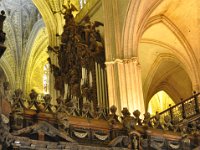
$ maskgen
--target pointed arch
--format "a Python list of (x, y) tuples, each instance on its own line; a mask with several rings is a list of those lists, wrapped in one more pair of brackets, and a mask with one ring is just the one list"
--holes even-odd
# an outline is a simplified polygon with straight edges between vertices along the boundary
[[(146, 10), (143, 10), (142, 4), (147, 3), (145, 0), (137, 0), (135, 1), (131, 0), (129, 3), (129, 5), (127, 11), (123, 28), (122, 43), (122, 49), (124, 53), (124, 57), (126, 58), (135, 57), (133, 56), (137, 57), (138, 56), (137, 52), (138, 44), (140, 36), (139, 35), (150, 15), (159, 5), (163, 0), (154, 0), (148, 1), (148, 8), (147, 6)], [(146, 11), (142, 14), (144, 15), (137, 15), (143, 11)]]
[[(198, 66), (195, 64), (198, 64), (198, 62), (196, 58), (193, 50), (190, 44), (184, 35), (174, 23), (168, 18), (164, 15), (157, 15), (150, 18), (149, 19), (144, 27), (144, 28), (140, 35), (142, 38), (142, 36), (144, 33), (146, 31), (152, 26), (156, 24), (161, 22), (162, 23), (170, 30), (173, 32), (171, 33), (173, 33), (184, 48), (184, 50), (187, 54), (187, 56), (185, 56), (180, 52), (182, 51), (178, 50), (174, 51), (174, 55), (175, 54), (177, 58), (180, 58), (180, 60), (183, 64), (186, 67), (184, 67), (189, 75), (193, 85), (193, 89), (197, 91), (196, 86), (200, 81), (199, 81)], [(161, 46), (166, 45), (165, 43), (159, 44), (162, 42), (158, 41), (155, 43), (154, 41), (154, 44), (157, 44)], [(173, 50), (175, 48), (169, 48)], [(144, 39), (140, 40), (143, 41), (143, 40)], [(169, 44), (168, 47), (170, 47)]]
[[(33, 27), (32, 31), (31, 32), (26, 46), (26, 50), (23, 58), (24, 59), (22, 66), (22, 68), (26, 68), (22, 70), (23, 72), (25, 82), (26, 81), (27, 81), (26, 77), (27, 78), (29, 77), (28, 72), (30, 68), (29, 69), (30, 61), (29, 63), (30, 59), (31, 53), (33, 53), (33, 47), (35, 40), (38, 35), (38, 34), (41, 30), (42, 29), (45, 27), (44, 23), (42, 19), (41, 19), (37, 21)], [(23, 84), (23, 88), (25, 92), (26, 91), (27, 85), (25, 84)]]
[(56, 46), (57, 43), (56, 42), (57, 25), (56, 20), (54, 17), (54, 15), (52, 11), (51, 10), (51, 9), (48, 4), (45, 0), (33, 0), (34, 3), (40, 12), (47, 28), (49, 36), (49, 44), (52, 46)]
[(155, 112), (161, 112), (169, 108), (169, 105), (173, 106), (175, 104), (174, 101), (173, 97), (170, 96), (172, 95), (169, 95), (167, 91), (163, 90), (160, 90), (156, 92), (151, 98), (148, 104), (148, 106), (147, 111), (151, 113), (150, 114), (154, 115), (155, 114), (157, 113)]
[(176, 63), (174, 64), (178, 64), (184, 68), (184, 64), (182, 64), (179, 60), (179, 59), (174, 56), (170, 54), (160, 54), (154, 62), (154, 63), (151, 68), (147, 78), (144, 83), (144, 91), (143, 89), (145, 100), (145, 107), (146, 109), (151, 97), (156, 93), (161, 90), (165, 90), (168, 94), (169, 95), (174, 99), (176, 103), (178, 103), (181, 97), (181, 94), (175, 89), (166, 82), (162, 80), (167, 77), (169, 75), (174, 73), (172, 72), (176, 72), (178, 68), (175, 68), (171, 70), (162, 76), (161, 77), (153, 87), (151, 86), (154, 78), (161, 63), (166, 61), (170, 61)]

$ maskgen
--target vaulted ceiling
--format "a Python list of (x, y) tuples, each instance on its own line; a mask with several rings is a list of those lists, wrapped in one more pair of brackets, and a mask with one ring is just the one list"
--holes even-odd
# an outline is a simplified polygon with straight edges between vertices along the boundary
[[(200, 45), (199, 38), (200, 40), (199, 27), (200, 27), (199, 20), (199, 11), (200, 1), (196, 0), (189, 0), (191, 1), (183, 0), (163, 0), (157, 5), (148, 18), (141, 37), (138, 52), (139, 57), (141, 65), (142, 76), (144, 95), (146, 101), (146, 105), (153, 95), (159, 91), (163, 90), (171, 96), (175, 102), (179, 102), (181, 98), (186, 98), (192, 95), (192, 90), (195, 90), (195, 84), (198, 83), (197, 74), (198, 60), (194, 55), (198, 56)], [(147, 1), (145, 5), (147, 6), (148, 2)]]
[(0, 9), (4, 10), (6, 14), (6, 19), (4, 25), (4, 32), (6, 32), (6, 39), (5, 44), (7, 48), (7, 49), (1, 60), (0, 59), (2, 66), (3, 69), (6, 73), (7, 77), (10, 82), (12, 86), (18, 88), (22, 86), (23, 82), (22, 82), (25, 77), (24, 74), (25, 68), (28, 61), (31, 48), (32, 45), (34, 41), (33, 32), (32, 32), (35, 27), (35, 25), (41, 18), (41, 17), (37, 9), (34, 5), (30, 0), (2, 0), (0, 4)]
[[(44, 0), (43, 2), (35, 0), (2, 0), (0, 3), (0, 9), (6, 11), (6, 19), (4, 25), (4, 32), (6, 32), (6, 39), (5, 44), (7, 49), (0, 61), (0, 67), (4, 70), (5, 74), (13, 89), (17, 88), (21, 88), (26, 90), (26, 92), (30, 92), (31, 88), (35, 88), (39, 93), (43, 91), (43, 87), (42, 78), (44, 73), (43, 68), (47, 61), (48, 56), (47, 52), (47, 48), (49, 45), (54, 46), (59, 43), (56, 38), (56, 34), (61, 34), (64, 24), (63, 17), (60, 12), (63, 8), (62, 5), (68, 2), (67, 1), (61, 0)], [(80, 2), (75, 1), (74, 5), (78, 6)]]

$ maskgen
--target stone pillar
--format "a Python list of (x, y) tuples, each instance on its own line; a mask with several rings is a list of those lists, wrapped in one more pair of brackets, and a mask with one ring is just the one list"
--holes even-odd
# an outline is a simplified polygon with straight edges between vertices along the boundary
[(112, 62), (108, 62), (106, 63), (107, 67), (108, 83), (109, 103), (110, 106), (115, 105), (118, 109), (118, 115), (123, 108), (123, 107), (127, 107), (131, 113), (135, 110), (137, 109), (143, 113), (145, 112), (144, 102), (143, 95), (142, 87), (141, 74), (141, 70), (137, 58), (134, 57), (130, 59), (118, 59)]
[(122, 106), (121, 108), (120, 96), (119, 85), (120, 87), (118, 80), (118, 73), (117, 68), (118, 70), (117, 64), (110, 62), (112, 63), (108, 62), (106, 64), (107, 77), (108, 87), (108, 94), (109, 102), (109, 106), (115, 105), (117, 108), (117, 114), (121, 114), (121, 110)]
[(145, 112), (144, 102), (143, 95), (142, 85), (141, 76), (141, 70), (140, 65), (137, 58), (134, 57), (130, 59), (125, 59), (118, 61), (117, 60), (118, 67), (119, 85), (120, 92), (121, 110), (123, 107), (127, 107), (131, 113), (135, 110), (137, 110), (137, 109), (143, 113)]
[(108, 90), (109, 106), (114, 105), (118, 108), (117, 110), (118, 112), (116, 113), (120, 114), (121, 110), (120, 95), (118, 77), (118, 67), (116, 63), (113, 63), (113, 59), (114, 60), (119, 57), (121, 48), (120, 50), (121, 45), (120, 44), (121, 32), (119, 26), (119, 15), (117, 3), (119, 3), (115, 0), (102, 0), (102, 4), (104, 15), (104, 36), (105, 44), (106, 64), (107, 78), (108, 86)]
[(108, 85), (108, 89), (109, 105), (114, 105), (118, 108), (117, 113), (120, 114), (123, 107), (127, 107), (131, 113), (137, 109), (143, 113), (144, 113), (144, 104), (142, 88), (141, 77), (140, 66), (136, 57), (130, 58), (132, 56), (125, 55), (122, 46), (122, 38), (121, 40), (122, 31), (120, 28), (120, 7), (117, 0), (102, 0), (103, 12), (105, 13), (104, 24), (105, 45), (106, 51), (106, 65)]

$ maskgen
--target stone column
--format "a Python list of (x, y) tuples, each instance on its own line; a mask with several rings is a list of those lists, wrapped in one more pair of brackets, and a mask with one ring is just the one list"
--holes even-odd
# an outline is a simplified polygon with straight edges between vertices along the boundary
[(117, 106), (118, 110), (119, 115), (120, 114), (123, 107), (127, 107), (131, 113), (135, 110), (138, 109), (142, 113), (146, 112), (145, 111), (142, 86), (141, 77), (141, 72), (140, 65), (138, 62), (137, 58), (134, 57), (130, 59), (116, 59), (115, 61), (109, 62), (106, 63), (107, 67), (108, 80), (108, 84), (109, 102), (110, 106), (113, 105)]
[(121, 109), (123, 109), (123, 107), (127, 107), (131, 113), (135, 110), (137, 110), (137, 109), (143, 113), (145, 112), (144, 102), (143, 95), (142, 85), (141, 76), (141, 70), (140, 65), (137, 58), (133, 57), (134, 58), (128, 59), (118, 60), (117, 63), (118, 67), (119, 85), (120, 93)]
[(118, 72), (117, 68), (118, 70), (117, 64), (111, 62), (107, 62), (106, 65), (107, 76), (108, 88), (108, 94), (109, 102), (109, 106), (115, 105), (117, 108), (117, 114), (120, 114), (121, 112), (121, 110), (122, 106), (121, 108), (120, 96), (119, 85), (120, 87), (118, 80)]
[(120, 28), (119, 5), (117, 0), (102, 0), (103, 11), (105, 16), (104, 21), (104, 25), (106, 56), (106, 66), (107, 74), (108, 86), (109, 106), (114, 105), (118, 108), (117, 113), (120, 114), (123, 107), (127, 107), (131, 113), (137, 109), (144, 113), (144, 104), (142, 88), (141, 77), (140, 66), (136, 57), (131, 58), (127, 56), (125, 58), (124, 52), (122, 48), (122, 44), (121, 39), (122, 31)]
[(120, 44), (121, 32), (119, 26), (119, 15), (117, 3), (119, 3), (115, 0), (102, 0), (102, 4), (104, 15), (104, 35), (105, 43), (106, 63), (107, 78), (108, 86), (108, 90), (109, 106), (114, 105), (118, 108), (118, 114), (119, 114), (121, 110), (120, 101), (120, 95), (118, 77), (118, 68), (116, 63), (113, 63), (113, 59), (114, 61), (118, 56), (119, 58), (119, 53), (121, 45)]

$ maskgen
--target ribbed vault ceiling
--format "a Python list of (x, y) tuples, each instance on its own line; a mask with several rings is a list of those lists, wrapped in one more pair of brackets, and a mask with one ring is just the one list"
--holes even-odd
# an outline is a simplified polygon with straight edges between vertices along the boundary
[(189, 97), (192, 93), (192, 89), (195, 83), (195, 77), (194, 72), (195, 68), (191, 62), (195, 62), (194, 54), (198, 55), (195, 50), (200, 48), (199, 40), (200, 38), (198, 29), (200, 28), (198, 10), (199, 12), (200, 1), (196, 0), (192, 0), (188, 1), (184, 0), (163, 0), (150, 15), (145, 27), (143, 33), (139, 46), (139, 57), (141, 65), (143, 86), (144, 92), (144, 97), (146, 101), (146, 105), (152, 96), (158, 91), (163, 90), (167, 92), (176, 102), (180, 101), (180, 98), (185, 98)]
[[(41, 20), (41, 16), (34, 4), (33, 4), (31, 0), (2, 0), (0, 3), (1, 4), (0, 9), (5, 11), (6, 13), (6, 19), (4, 25), (4, 32), (6, 32), (6, 40), (5, 44), (7, 48), (7, 49), (1, 60), (2, 68), (3, 68), (6, 75), (13, 88), (23, 88), (24, 84), (25, 74), (27, 74), (26, 69), (25, 69), (30, 59), (30, 55), (33, 45), (37, 33), (40, 29), (35, 26), (42, 26), (37, 23)], [(41, 43), (37, 43), (35, 44), (39, 44)], [(34, 30), (35, 32), (32, 31)]]

